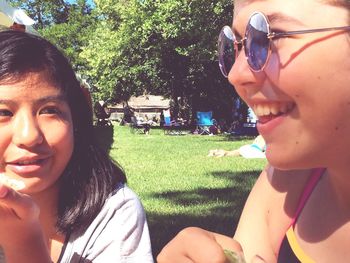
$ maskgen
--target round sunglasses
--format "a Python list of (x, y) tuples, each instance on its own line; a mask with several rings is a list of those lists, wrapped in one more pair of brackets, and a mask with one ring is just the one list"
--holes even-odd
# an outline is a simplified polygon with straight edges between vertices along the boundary
[(272, 32), (267, 18), (262, 12), (255, 12), (250, 17), (247, 24), (244, 38), (240, 40), (237, 39), (229, 26), (224, 26), (219, 34), (218, 43), (218, 52), (219, 66), (222, 73), (225, 77), (227, 77), (243, 46), (248, 65), (253, 72), (259, 72), (263, 70), (267, 63), (271, 52), (271, 41), (275, 39), (287, 37), (294, 35), (311, 33), (328, 31), (341, 30), (348, 31), (350, 30), (350, 26), (334, 27), (313, 29), (296, 31), (278, 32)]

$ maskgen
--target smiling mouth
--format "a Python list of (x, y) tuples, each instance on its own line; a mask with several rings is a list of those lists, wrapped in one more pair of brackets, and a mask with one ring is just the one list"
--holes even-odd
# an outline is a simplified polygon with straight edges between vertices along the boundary
[(10, 162), (7, 164), (14, 165), (22, 166), (33, 165), (39, 165), (43, 163), (45, 159), (38, 159), (36, 160), (24, 160), (20, 161)]
[(276, 103), (271, 103), (257, 104), (253, 105), (252, 108), (260, 123), (265, 123), (277, 117), (282, 115), (287, 114), (295, 107), (295, 104), (291, 102), (283, 102), (285, 103), (279, 102), (274, 102)]

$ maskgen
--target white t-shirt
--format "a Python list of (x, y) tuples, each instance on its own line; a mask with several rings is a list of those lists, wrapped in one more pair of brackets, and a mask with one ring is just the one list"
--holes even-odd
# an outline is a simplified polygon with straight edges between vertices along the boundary
[(65, 247), (61, 258), (60, 263), (107, 263), (111, 262), (126, 263), (154, 263), (152, 253), (148, 227), (144, 210), (140, 201), (134, 192), (125, 185), (121, 185), (107, 201), (101, 211), (85, 232), (81, 236), (77, 233), (72, 233)]
[(106, 202), (103, 208), (96, 218), (84, 233), (80, 236), (73, 232), (67, 244), (60, 262), (63, 263), (88, 262), (101, 263), (115, 262), (126, 263), (148, 263), (153, 261), (148, 227), (144, 210), (141, 203), (135, 193), (126, 186), (122, 185)]

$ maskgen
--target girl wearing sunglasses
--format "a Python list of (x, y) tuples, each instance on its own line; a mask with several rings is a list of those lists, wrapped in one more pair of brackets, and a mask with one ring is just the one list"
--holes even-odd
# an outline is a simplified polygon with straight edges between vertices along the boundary
[(235, 0), (235, 13), (232, 27), (224, 27), (219, 36), (219, 65), (223, 74), (235, 88), (244, 101), (254, 110), (259, 119), (258, 130), (265, 140), (267, 145), (266, 155), (269, 164), (260, 175), (247, 200), (234, 236), (234, 239), (198, 228), (188, 228), (182, 231), (163, 249), (158, 258), (158, 262), (227, 262), (224, 249), (242, 252), (247, 262), (257, 261), (286, 263), (303, 262), (350, 262), (350, 182), (349, 178), (350, 164), (349, 144), (350, 122), (346, 119), (350, 114), (350, 12), (350, 1), (334, 0), (309, 0), (305, 1), (285, 0), (268, 0), (264, 1), (244, 0)]

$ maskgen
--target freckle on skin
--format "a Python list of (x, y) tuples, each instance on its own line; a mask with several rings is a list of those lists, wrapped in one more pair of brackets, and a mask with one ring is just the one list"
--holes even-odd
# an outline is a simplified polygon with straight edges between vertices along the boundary
[(300, 142), (296, 141), (296, 145), (300, 144), (298, 143)]
[(336, 132), (338, 129), (339, 131), (339, 127), (335, 127)]
[(295, 97), (298, 98), (300, 97), (299, 94), (296, 94)]

